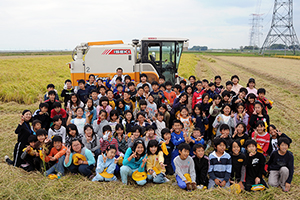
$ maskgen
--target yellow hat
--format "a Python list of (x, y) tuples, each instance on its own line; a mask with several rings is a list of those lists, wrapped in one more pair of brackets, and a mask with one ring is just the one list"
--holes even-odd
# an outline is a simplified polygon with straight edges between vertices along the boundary
[(169, 155), (169, 153), (167, 149), (166, 144), (164, 141), (161, 145), (161, 148), (163, 152), (165, 155)]
[(102, 177), (107, 178), (111, 178), (115, 175), (114, 174), (110, 173), (107, 172), (107, 168), (106, 167), (102, 173), (99, 173)]
[(58, 179), (58, 176), (55, 174), (50, 174), (49, 173), (48, 178), (52, 180), (57, 179)]
[(81, 160), (86, 161), (86, 157), (81, 154), (77, 153), (76, 153), (74, 154), (73, 154), (72, 158), (74, 165), (79, 165), (78, 161)]
[(233, 184), (230, 186), (230, 191), (236, 194), (239, 194), (241, 192), (241, 188), (239, 184), (237, 183)]
[(187, 180), (188, 181), (191, 183), (192, 182), (190, 174), (186, 173), (185, 175), (184, 173), (184, 176)]
[(265, 190), (265, 186), (261, 184), (256, 184), (258, 185), (252, 185), (251, 191), (260, 191)]
[[(161, 171), (156, 167), (151, 168), (154, 170), (157, 175), (161, 173)], [(150, 175), (150, 173), (146, 173), (149, 175)]]
[(119, 159), (117, 164), (120, 166), (124, 165), (123, 164), (123, 157), (119, 157), (121, 158)]
[(137, 181), (141, 181), (146, 179), (147, 177), (147, 176), (146, 172), (139, 172), (138, 170), (134, 172), (133, 172), (132, 176), (133, 180)]

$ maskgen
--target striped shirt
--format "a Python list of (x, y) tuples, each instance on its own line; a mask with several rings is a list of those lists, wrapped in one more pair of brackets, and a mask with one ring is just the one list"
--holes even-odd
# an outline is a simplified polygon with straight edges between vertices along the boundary
[(208, 172), (210, 179), (215, 180), (216, 178), (220, 179), (224, 179), (227, 182), (229, 180), (231, 173), (232, 168), (231, 157), (228, 153), (224, 152), (224, 154), (220, 157), (217, 156), (215, 151), (213, 151), (209, 156), (210, 164)]

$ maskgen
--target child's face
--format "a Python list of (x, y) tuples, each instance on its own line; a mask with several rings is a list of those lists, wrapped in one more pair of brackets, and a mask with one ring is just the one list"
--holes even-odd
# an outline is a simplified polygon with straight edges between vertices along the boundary
[(223, 98), (225, 102), (229, 101), (230, 97), (226, 95), (226, 96), (223, 97)]
[[(97, 100), (98, 96), (97, 92), (93, 92), (92, 94), (92, 98), (93, 100)], [(101, 89), (100, 88), (100, 90), (101, 90)]]
[(149, 148), (151, 149), (150, 150), (151, 154), (155, 154), (157, 150), (157, 146), (153, 146)]
[(138, 93), (139, 96), (143, 96), (144, 90), (145, 89), (140, 88), (137, 93)]
[(128, 100), (130, 97), (131, 96), (127, 93), (124, 93), (124, 100)]
[(195, 83), (195, 79), (194, 78), (190, 78), (189, 80), (191, 84), (194, 84)]
[(91, 137), (93, 133), (93, 131), (89, 126), (85, 131), (86, 136)]
[(164, 83), (166, 81), (163, 79), (159, 79), (159, 83), (160, 85)]
[(220, 144), (216, 146), (217, 152), (223, 154), (226, 149), (226, 145), (222, 142)]
[(148, 131), (149, 138), (153, 138), (155, 133), (155, 131), (151, 129), (149, 130)]
[(218, 98), (214, 100), (216, 105), (219, 105), (221, 101), (221, 98), (218, 97)]
[(118, 105), (119, 108), (123, 109), (124, 108), (124, 104), (120, 101)]
[(132, 115), (129, 111), (128, 113), (126, 113), (125, 117), (127, 120), (131, 120), (132, 119)]
[(48, 92), (54, 90), (54, 88), (52, 87), (51, 87), (47, 88), (47, 90)]
[(46, 136), (44, 135), (38, 135), (37, 138), (40, 143), (43, 143), (46, 138)]
[(207, 88), (208, 87), (208, 83), (206, 82), (202, 82), (202, 84), (203, 88)]
[(259, 99), (264, 99), (265, 98), (265, 94), (263, 93), (259, 93), (258, 95)]
[(77, 102), (77, 97), (76, 96), (72, 96), (71, 99), (72, 102), (75, 103)]
[(257, 104), (256, 104), (254, 108), (256, 112), (257, 113), (261, 113), (262, 112), (262, 108), (261, 105)]
[(142, 144), (138, 144), (136, 148), (136, 152), (139, 156), (140, 155), (144, 152), (144, 148)]
[(249, 85), (249, 89), (250, 87), (251, 89), (255, 87), (255, 83), (251, 82), (247, 85)]
[(60, 107), (57, 107), (53, 109), (56, 111), (54, 112), (58, 113), (62, 110), (61, 109)]
[(166, 110), (162, 107), (160, 107), (159, 110), (159, 112), (165, 113)]
[(256, 129), (258, 133), (263, 133), (265, 129), (265, 127), (261, 125), (259, 125), (259, 127), (258, 125)]
[(94, 83), (95, 79), (94, 75), (93, 77), (92, 75), (90, 78), (89, 76), (89, 81), (90, 83)]
[(103, 112), (102, 112), (99, 117), (100, 117), (101, 121), (106, 119), (107, 117), (105, 113)]
[(125, 80), (125, 84), (128, 84), (131, 80), (127, 78)]
[(135, 89), (135, 87), (136, 86), (133, 85), (129, 86), (129, 90), (132, 91), (136, 90)]
[(191, 94), (192, 92), (192, 88), (190, 87), (186, 90), (188, 94)]
[(202, 100), (204, 104), (207, 104), (209, 100), (209, 97), (207, 96), (205, 96), (203, 100)]
[(153, 103), (154, 99), (151, 95), (150, 97), (149, 95), (148, 100), (150, 103)]
[(287, 144), (283, 142), (282, 142), (279, 147), (279, 150), (283, 153), (285, 154), (287, 151), (289, 147), (288, 148), (288, 144)]
[[(105, 88), (100, 88), (100, 92), (103, 97), (105, 94)], [(97, 92), (96, 95), (98, 95)]]
[(157, 118), (158, 121), (162, 122), (164, 118), (162, 115), (158, 115)]
[(232, 81), (234, 85), (235, 83), (235, 85), (240, 81), (236, 78), (233, 78)]
[(178, 89), (174, 87), (173, 91), (176, 93), (180, 92), (179, 91)]
[(54, 141), (53, 144), (53, 146), (56, 148), (54, 149), (60, 150), (62, 147), (62, 142), (58, 141)]
[(196, 86), (196, 87), (198, 91), (202, 90), (202, 84), (200, 83), (199, 82)]
[(157, 91), (159, 87), (158, 85), (152, 85), (152, 89), (155, 91)]
[(117, 90), (120, 94), (123, 90), (123, 87), (121, 86), (120, 85), (117, 89)]
[(79, 83), (79, 85), (78, 85), (80, 89), (84, 89), (84, 85), (85, 86), (83, 83)]
[(241, 105), (240, 105), (237, 110), (239, 112), (237, 113), (242, 113), (244, 111), (244, 107)]
[(175, 123), (173, 124), (173, 128), (175, 132), (176, 133), (180, 133), (182, 128), (181, 124), (179, 123)]
[(67, 89), (71, 89), (72, 87), (72, 83), (70, 82), (68, 82), (66, 83)]
[(42, 107), (41, 110), (41, 112), (46, 113), (48, 110), (48, 108), (44, 107)]
[(77, 153), (81, 151), (82, 146), (80, 142), (79, 141), (76, 141), (72, 142), (72, 148), (76, 153), (77, 151)]
[(138, 120), (140, 123), (143, 123), (145, 119), (145, 117), (141, 115), (139, 115)]
[(252, 104), (255, 102), (255, 99), (249, 98), (248, 99), (249, 103)]
[(36, 123), (34, 127), (33, 128), (35, 131), (41, 129), (41, 124), (40, 123)]
[(69, 129), (69, 134), (73, 137), (77, 136), (76, 135), (76, 130)]
[(201, 110), (197, 107), (194, 109), (194, 111), (196, 115), (200, 115)]
[(224, 114), (226, 115), (230, 115), (231, 109), (229, 106), (226, 106), (223, 110)]
[(240, 151), (240, 147), (239, 146), (236, 142), (233, 142), (232, 147), (232, 151), (234, 155), (238, 155)]
[(276, 137), (277, 136), (277, 132), (276, 129), (275, 129), (270, 126), (269, 129), (269, 134), (270, 132), (271, 136)]
[(55, 97), (54, 93), (53, 95), (52, 93), (50, 96), (49, 94), (49, 99), (50, 101), (54, 101)]
[(183, 91), (185, 89), (186, 85), (183, 83), (180, 84), (180, 85)]
[(54, 122), (54, 124), (60, 127), (62, 124), (62, 120), (60, 119), (57, 120), (59, 121)]
[(148, 86), (146, 86), (145, 88), (144, 86), (144, 91), (145, 93), (149, 93), (150, 90)]
[(140, 137), (140, 133), (139, 130), (136, 130), (136, 131), (132, 133), (135, 139), (139, 138)]
[(166, 140), (170, 140), (171, 138), (171, 133), (165, 133), (163, 139)]
[(122, 135), (123, 134), (123, 130), (120, 128), (117, 130), (116, 131), (117, 135)]
[(110, 100), (111, 99), (113, 98), (113, 94), (110, 90), (107, 94), (107, 96)]
[(160, 90), (164, 92), (166, 89), (164, 87), (160, 87)]
[(224, 129), (226, 130), (222, 130), (221, 132), (222, 136), (223, 134), (226, 139), (229, 135), (230, 131), (229, 129), (228, 129)]
[(244, 131), (244, 126), (241, 124), (239, 124), (236, 128), (238, 133), (242, 134)]
[(82, 117), (84, 113), (82, 109), (77, 109), (76, 113), (77, 117)]
[(197, 148), (195, 152), (194, 150), (194, 154), (199, 158), (202, 158), (204, 156), (205, 150), (202, 148)]
[(211, 91), (215, 91), (215, 86), (213, 85), (210, 87), (209, 87)]
[(166, 85), (166, 90), (170, 91), (172, 89), (172, 85)]
[(244, 99), (246, 95), (246, 93), (244, 92), (240, 92), (239, 94), (239, 98), (242, 99)]
[(118, 117), (118, 116), (114, 114), (115, 115), (111, 116), (112, 121), (116, 121)]
[(230, 84), (228, 85), (226, 85), (226, 89), (227, 91), (231, 91), (232, 89), (232, 85)]
[(140, 105), (140, 109), (142, 110), (146, 110), (147, 105)]
[(119, 84), (121, 84), (121, 82), (118, 78), (116, 81), (116, 85)]
[(141, 76), (141, 82), (146, 82), (147, 78), (143, 76), (142, 78)]
[(250, 153), (255, 153), (256, 151), (256, 146), (253, 144), (249, 144), (247, 147), (247, 151)]
[(32, 148), (36, 147), (35, 146), (35, 142), (33, 141), (29, 143)]
[(108, 102), (106, 101), (102, 101), (102, 106), (106, 107), (108, 104)]
[(187, 117), (188, 115), (188, 111), (185, 109), (184, 108), (181, 112), (181, 114), (183, 117)]
[(108, 159), (113, 159), (114, 158), (116, 154), (116, 150), (115, 149), (111, 149), (108, 151), (106, 151), (106, 155)]
[(181, 149), (183, 150), (179, 150), (180, 157), (182, 160), (186, 160), (188, 158), (189, 154), (190, 151), (186, 149)]
[(201, 137), (201, 132), (198, 130), (194, 130), (193, 133), (193, 137), (197, 139), (197, 138)]
[(90, 107), (94, 106), (93, 105), (93, 101), (89, 99), (87, 102), (87, 106)]
[(221, 79), (220, 78), (216, 78), (218, 79), (215, 79), (215, 82), (218, 86), (221, 82)]

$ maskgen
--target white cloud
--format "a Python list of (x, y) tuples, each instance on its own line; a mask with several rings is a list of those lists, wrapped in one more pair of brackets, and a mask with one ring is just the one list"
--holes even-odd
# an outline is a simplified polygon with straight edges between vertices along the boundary
[[(13, 1), (0, 2), (0, 26), (1, 30), (0, 49), (70, 49), (83, 42), (121, 39), (126, 42), (130, 42), (134, 38), (141, 38), (145, 36), (155, 36), (186, 37), (190, 39), (190, 46), (197, 45), (206, 45), (210, 48), (227, 48), (238, 47), (242, 45), (248, 45), (249, 41), (249, 24), (250, 14), (254, 12), (256, 1), (224, 0), (203, 1), (197, 0), (154, 0), (150, 1), (140, 0), (119, 0), (103, 1), (89, 0), (83, 1), (59, 0), (45, 1), (27, 0), (29, 1), (11, 0)], [(263, 25), (267, 25), (263, 28), (265, 35), (270, 27), (270, 22), (273, 6), (273, 0), (262, 1), (261, 8), (261, 13), (265, 13)], [(297, 2), (294, 2), (294, 25), (297, 33), (300, 34), (299, 14), (300, 10)]]

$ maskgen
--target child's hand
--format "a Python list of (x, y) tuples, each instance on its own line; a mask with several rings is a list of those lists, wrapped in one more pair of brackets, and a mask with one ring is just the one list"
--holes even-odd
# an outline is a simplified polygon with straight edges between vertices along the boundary
[(247, 110), (245, 108), (242, 114), (244, 117), (246, 114)]
[(21, 115), (20, 125), (22, 125), (24, 122), (24, 117), (25, 116)]
[(234, 136), (237, 135), (237, 128), (236, 130), (235, 128), (234, 133), (232, 137), (236, 137)]
[(220, 184), (221, 187), (224, 187), (226, 185), (226, 181), (224, 179)]
[(104, 163), (106, 163), (107, 158), (102, 152), (103, 162)]
[(205, 111), (201, 112), (204, 114), (202, 115), (204, 119), (206, 116), (206, 115)]
[(152, 118), (153, 121), (156, 121), (156, 119), (154, 115)]
[(149, 113), (149, 109), (147, 107), (146, 110), (145, 110), (147, 114)]
[(184, 132), (183, 135), (184, 138), (188, 137), (187, 136), (186, 132)]
[(235, 112), (231, 111), (231, 118), (234, 118), (234, 113)]
[(194, 118), (192, 119), (195, 124), (196, 122), (196, 118)]
[(137, 157), (136, 152), (137, 151), (133, 152), (131, 156), (134, 158), (136, 158)]
[(254, 108), (253, 115), (257, 115), (257, 113), (255, 109)]
[(255, 178), (255, 183), (256, 185), (260, 183), (260, 178), (258, 177)]
[(221, 116), (218, 116), (217, 121), (220, 122), (221, 120)]
[(114, 163), (117, 164), (121, 157), (120, 155), (117, 159), (115, 159)]
[(278, 130), (276, 130), (278, 136), (281, 136), (282, 134), (282, 132)]
[(151, 122), (150, 118), (147, 118), (147, 122), (150, 123), (151, 123)]
[(146, 163), (148, 159), (147, 156), (141, 161), (145, 164)]
[(29, 146), (27, 146), (26, 151), (26, 152), (30, 151), (31, 147)]
[(148, 172), (151, 176), (154, 172), (154, 170), (153, 169), (149, 169)]
[(73, 116), (72, 115), (72, 111), (70, 109), (69, 111), (69, 117)]
[(48, 139), (47, 137), (44, 141), (44, 143), (49, 143), (50, 141), (49, 137)]
[(35, 155), (37, 157), (39, 157), (39, 153), (37, 151)]
[(244, 190), (244, 185), (241, 180), (239, 183), (241, 190)]
[(159, 163), (162, 169), (165, 169), (165, 166), (168, 166), (166, 165), (162, 162), (161, 162)]
[(170, 140), (171, 139), (168, 139), (164, 142), (167, 144), (169, 144)]
[(221, 182), (220, 180), (216, 178), (214, 181), (216, 185), (220, 186)]
[(70, 146), (67, 148), (66, 155), (70, 155), (71, 153), (71, 146)]
[(50, 161), (56, 161), (56, 158), (54, 157), (50, 157)]
[(90, 112), (86, 112), (86, 118), (90, 116)]
[(290, 189), (291, 184), (290, 184), (286, 182), (285, 185), (285, 192), (288, 192)]

